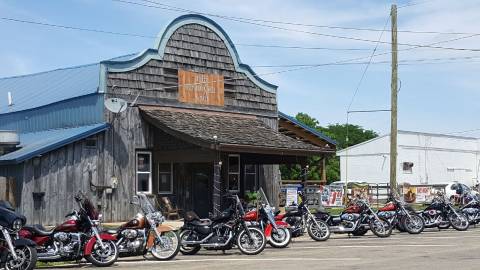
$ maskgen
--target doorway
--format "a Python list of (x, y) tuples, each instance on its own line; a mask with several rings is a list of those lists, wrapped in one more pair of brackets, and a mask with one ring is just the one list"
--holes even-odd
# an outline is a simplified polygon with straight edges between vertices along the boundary
[(193, 198), (193, 207), (195, 212), (202, 218), (207, 218), (213, 207), (212, 204), (213, 170), (212, 164), (208, 163), (196, 163), (191, 165), (192, 181), (193, 181), (192, 185), (193, 189), (191, 193)]

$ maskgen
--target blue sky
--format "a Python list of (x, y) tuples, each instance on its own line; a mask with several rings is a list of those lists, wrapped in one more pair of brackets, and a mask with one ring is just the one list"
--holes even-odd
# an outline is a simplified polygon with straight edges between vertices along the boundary
[[(479, 70), (480, 52), (418, 48), (399, 52), (399, 60), (462, 57), (479, 57), (475, 60), (439, 61), (444, 63), (399, 65), (401, 88), (399, 94), (399, 129), (443, 133), (480, 129), (480, 105)], [(96, 33), (58, 29), (4, 21), (0, 21), (0, 77), (12, 76), (89, 63), (139, 51), (153, 46), (154, 38), (127, 37)], [(184, 13), (137, 6), (108, 0), (60, 0), (30, 1), (0, 0), (0, 16), (65, 25), (155, 36), (174, 18)], [(162, 3), (184, 8), (223, 15), (312, 24), (382, 29), (389, 14), (391, 1), (275, 1), (271, 0), (217, 1), (198, 0), (194, 1), (157, 1)], [(278, 30), (216, 18), (212, 18), (226, 30), (234, 43), (313, 47), (344, 48), (363, 49), (350, 51), (280, 49), (236, 46), (243, 62), (250, 65), (260, 74), (287, 69), (256, 67), (262, 65), (307, 64), (319, 64), (360, 57), (368, 57), (375, 47), (374, 43), (356, 41)], [(264, 79), (279, 86), (278, 93), (279, 107), (283, 112), (294, 115), (298, 112), (305, 112), (317, 118), (322, 125), (345, 122), (347, 108), (366, 65), (357, 64), (318, 67), (304, 70), (263, 76)], [(419, 4), (399, 9), (398, 16), (398, 28), (402, 30), (477, 33), (480, 10), (480, 1), (470, 1), (417, 0)], [(390, 65), (378, 63), (371, 65), (350, 109), (382, 109), (390, 107)], [(389, 113), (384, 113), (350, 115), (351, 122), (382, 133), (389, 133)], [(320, 28), (301, 26), (281, 26), (313, 32), (375, 40), (380, 36), (380, 32), (358, 31)], [(455, 35), (399, 33), (399, 43), (427, 44), (463, 36)], [(438, 45), (461, 48), (480, 48), (480, 36)], [(374, 62), (389, 61), (389, 54), (373, 58)], [(378, 53), (389, 50), (389, 44), (379, 44)], [(391, 36), (388, 31), (381, 39), (388, 42)], [(459, 134), (480, 136), (478, 131)], [(398, 6), (405, 5), (409, 1), (398, 1)], [(400, 45), (400, 50), (408, 48)]]

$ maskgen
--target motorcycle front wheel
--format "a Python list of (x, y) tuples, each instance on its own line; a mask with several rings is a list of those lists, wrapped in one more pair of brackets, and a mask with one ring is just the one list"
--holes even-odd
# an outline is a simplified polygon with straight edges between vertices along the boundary
[(400, 222), (407, 232), (411, 234), (418, 234), (424, 231), (425, 225), (423, 218), (416, 214), (410, 214), (410, 219), (407, 215), (403, 216)]
[[(307, 231), (309, 235), (313, 240), (318, 241), (325, 241), (329, 239), (331, 233), (328, 225), (322, 220), (317, 219), (316, 222), (310, 221), (307, 227)], [(318, 222), (318, 227), (317, 225)]]
[(35, 268), (37, 260), (37, 252), (35, 247), (25, 246), (15, 247), (15, 252), (17, 256), (17, 261), (13, 258), (12, 254), (8, 254), (6, 259), (5, 266), (5, 270), (31, 270)]
[(269, 242), (270, 245), (275, 248), (284, 248), (288, 246), (291, 240), (291, 233), (289, 229), (287, 228), (278, 228), (277, 230), (273, 229), (272, 232)]
[(392, 232), (392, 227), (388, 220), (382, 218), (376, 219), (374, 218), (370, 220), (370, 230), (378, 237), (384, 238), (390, 236)]
[[(240, 231), (237, 237), (237, 245), (241, 252), (246, 255), (254, 255), (258, 254), (263, 251), (266, 245), (266, 239), (264, 233), (259, 229), (255, 227), (248, 227), (248, 231), (244, 229)], [(249, 238), (251, 234), (252, 238)]]
[(180, 243), (179, 248), (180, 252), (184, 255), (194, 255), (202, 248), (198, 245), (194, 246), (187, 246), (183, 244), (183, 242), (188, 240), (188, 238), (193, 232), (190, 230), (185, 230), (181, 232), (179, 237), (180, 239)]
[(464, 231), (468, 229), (470, 224), (468, 218), (462, 213), (456, 213), (458, 214), (452, 213), (448, 218), (453, 228), (459, 231)]
[(155, 259), (163, 261), (172, 259), (178, 254), (180, 247), (180, 241), (178, 236), (175, 231), (169, 231), (161, 233), (161, 241), (157, 238), (153, 241), (155, 241), (154, 245), (151, 250), (152, 255)]
[(94, 245), (91, 254), (86, 256), (85, 259), (89, 262), (98, 267), (106, 267), (112, 265), (117, 259), (119, 255), (119, 252), (116, 245), (114, 241), (106, 240), (102, 240), (104, 247), (103, 249), (98, 240)]

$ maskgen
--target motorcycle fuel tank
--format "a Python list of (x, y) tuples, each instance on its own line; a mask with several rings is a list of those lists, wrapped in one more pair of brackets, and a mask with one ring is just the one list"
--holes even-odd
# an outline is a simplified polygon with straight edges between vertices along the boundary
[(352, 213), (344, 213), (346, 214), (342, 214), (340, 217), (342, 220), (353, 221), (357, 220), (360, 216), (360, 214)]

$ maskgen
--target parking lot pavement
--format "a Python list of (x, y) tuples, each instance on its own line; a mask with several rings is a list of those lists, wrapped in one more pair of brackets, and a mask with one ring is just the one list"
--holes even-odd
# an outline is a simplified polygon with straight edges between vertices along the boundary
[[(295, 238), (287, 249), (275, 249), (268, 247), (261, 254), (254, 256), (243, 255), (236, 249), (230, 250), (225, 253), (201, 250), (198, 255), (192, 256), (178, 255), (173, 261), (161, 262), (139, 258), (122, 258), (111, 268), (116, 270), (125, 269), (179, 269), (187, 270), (192, 269), (296, 269), (334, 269), (338, 268), (349, 269), (432, 269), (436, 270), (449, 269), (477, 269), (480, 262), (480, 228), (473, 228), (468, 231), (462, 232), (451, 230), (426, 229), (424, 233), (417, 235), (394, 232), (390, 238), (379, 238), (371, 234), (360, 237), (350, 237), (346, 235), (334, 235), (327, 242), (316, 242), (307, 237)], [(56, 269), (75, 268), (79, 265), (56, 267)], [(87, 263), (80, 267), (90, 267)]]

